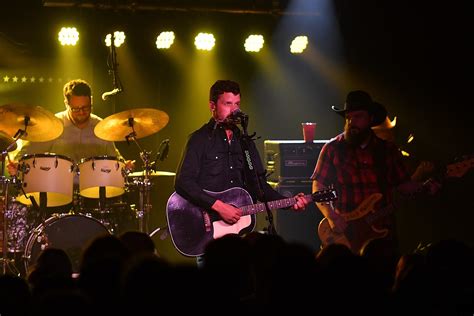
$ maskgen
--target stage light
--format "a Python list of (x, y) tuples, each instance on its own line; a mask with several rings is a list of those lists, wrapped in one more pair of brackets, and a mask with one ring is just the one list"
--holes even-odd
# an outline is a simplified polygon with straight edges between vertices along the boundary
[(195, 42), (194, 40), (195, 45), (198, 50), (205, 50), (210, 51), (215, 45), (215, 39), (213, 35), (214, 34), (206, 33), (199, 33), (195, 38)]
[(165, 31), (167, 32), (161, 32), (159, 36), (157, 36), (156, 43), (156, 47), (159, 49), (169, 49), (172, 45), (174, 42), (175, 36), (174, 32), (170, 31)]
[(264, 44), (264, 39), (262, 35), (250, 35), (245, 41), (244, 45), (245, 49), (245, 51), (250, 52), (259, 52), (263, 46)]
[(307, 36), (298, 36), (293, 39), (293, 40), (290, 47), (290, 52), (294, 54), (301, 53), (305, 50), (308, 44), (308, 40)]
[[(114, 46), (116, 47), (120, 47), (124, 42), (126, 37), (124, 32), (120, 31), (115, 31), (114, 34)], [(109, 47), (111, 46), (112, 36), (109, 32), (106, 37), (105, 39), (105, 43), (107, 47)]]
[(58, 39), (62, 46), (75, 46), (77, 42), (79, 39), (79, 33), (75, 27), (62, 27), (59, 33), (58, 34)]

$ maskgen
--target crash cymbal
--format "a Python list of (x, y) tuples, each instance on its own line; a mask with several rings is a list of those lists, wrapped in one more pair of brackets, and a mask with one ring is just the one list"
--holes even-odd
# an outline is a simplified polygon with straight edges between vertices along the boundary
[(138, 108), (117, 113), (107, 117), (97, 124), (94, 130), (95, 135), (100, 138), (107, 141), (125, 141), (127, 136), (131, 134), (134, 130), (135, 134), (134, 137), (137, 139), (148, 136), (157, 132), (166, 126), (169, 120), (168, 114), (160, 110), (151, 108)]
[(26, 134), (21, 137), (21, 139), (36, 142), (42, 142), (52, 140), (58, 137), (62, 134), (64, 127), (62, 121), (53, 114), (42, 107), (18, 103), (13, 103), (0, 106), (0, 130), (2, 130), (11, 137), (15, 135), (19, 129), (25, 130), (25, 121), (27, 121)]
[(10, 152), (16, 150), (17, 148), (17, 144), (15, 143), (14, 142), (14, 139), (6, 134), (2, 131), (0, 131), (0, 152), (1, 152), (7, 149), (8, 146), (13, 143), (14, 143), (13, 145), (8, 151)]
[[(168, 176), (175, 176), (176, 174), (177, 173), (166, 171), (151, 171), (149, 175), (149, 177)], [(144, 169), (143, 171), (139, 171), (130, 173), (128, 176), (129, 177), (144, 177), (145, 173)]]

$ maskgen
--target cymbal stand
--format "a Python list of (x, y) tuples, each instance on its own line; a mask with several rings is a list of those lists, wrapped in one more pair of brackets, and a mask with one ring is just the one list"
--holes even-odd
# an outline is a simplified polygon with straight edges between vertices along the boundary
[(26, 133), (25, 131), (21, 130), (22, 132), (19, 130), (16, 134), (17, 137), (15, 139), (6, 149), (1, 152), (1, 172), (2, 170), (1, 181), (3, 194), (0, 198), (0, 209), (2, 212), (3, 223), (2, 232), (3, 241), (2, 250), (2, 257), (0, 258), (0, 262), (2, 266), (2, 274), (5, 275), (7, 271), (16, 275), (20, 276), (19, 270), (15, 267), (14, 263), (14, 259), (8, 259), (8, 220), (6, 215), (8, 208), (9, 196), (8, 194), (10, 181), (14, 184), (18, 182), (15, 176), (11, 179), (7, 179), (4, 175), (5, 169), (5, 161), (9, 151), (15, 145), (17, 141), (22, 135)]
[[(152, 171), (153, 165), (150, 158), (151, 152), (143, 150), (137, 140), (135, 131), (133, 131), (125, 137), (127, 141), (133, 140), (138, 147), (140, 151), (140, 157), (143, 162), (145, 172), (144, 177), (139, 179), (135, 178), (132, 183), (137, 186), (139, 190), (139, 205), (137, 213), (139, 226), (139, 231), (143, 232), (148, 234), (149, 226), (149, 217), (152, 206), (150, 202), (150, 193), (152, 185), (150, 174)], [(133, 128), (133, 117), (129, 121), (129, 125)]]

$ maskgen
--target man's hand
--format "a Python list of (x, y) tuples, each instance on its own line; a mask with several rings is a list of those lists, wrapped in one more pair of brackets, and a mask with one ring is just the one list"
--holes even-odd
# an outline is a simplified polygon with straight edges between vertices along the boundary
[(305, 209), (306, 205), (307, 205), (312, 201), (307, 200), (304, 196), (305, 196), (305, 194), (301, 192), (294, 196), (295, 200), (296, 198), (296, 202), (293, 206), (293, 209), (296, 210), (301, 211)]
[(9, 161), (9, 163), (7, 165), (7, 171), (11, 177), (17, 175), (18, 169), (18, 167), (19, 163), (15, 161)]
[(242, 214), (241, 210), (229, 204), (223, 202), (219, 200), (215, 200), (217, 201), (212, 205), (212, 209), (219, 213), (220, 216), (226, 223), (231, 224), (235, 224), (240, 218)]
[(125, 169), (129, 171), (129, 172), (133, 171), (135, 167), (135, 162), (137, 161), (133, 160), (126, 160), (125, 163)]

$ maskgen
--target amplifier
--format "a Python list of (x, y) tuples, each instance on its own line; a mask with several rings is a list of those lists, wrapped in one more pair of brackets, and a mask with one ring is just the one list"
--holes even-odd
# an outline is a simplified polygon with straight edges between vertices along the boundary
[(277, 182), (281, 184), (286, 183), (304, 182), (308, 181), (313, 172), (322, 147), (329, 140), (314, 140), (311, 144), (302, 140), (264, 140), (264, 160), (268, 175), (267, 181)]

